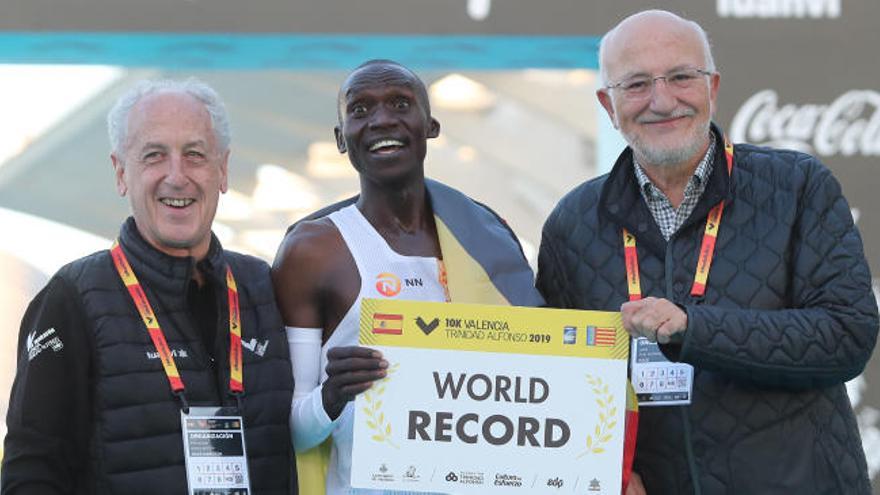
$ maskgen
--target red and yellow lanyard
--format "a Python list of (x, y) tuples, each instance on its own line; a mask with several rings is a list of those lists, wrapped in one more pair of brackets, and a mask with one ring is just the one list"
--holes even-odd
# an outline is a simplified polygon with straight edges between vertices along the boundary
[[(118, 242), (114, 242), (111, 251), (114, 264), (137, 309), (157, 351), (172, 390), (176, 394), (182, 394), (185, 388), (162, 330), (144, 291)], [(243, 371), (239, 298), (235, 281), (231, 270), (227, 264), (226, 271), (226, 276), (229, 311), (229, 325), (230, 345), (229, 354), (230, 372), (229, 389), (234, 394), (239, 395), (244, 392), (243, 383)]]
[[(725, 203), (722, 199), (708, 214), (691, 292), (692, 297), (702, 297), (705, 293), (708, 276), (714, 256), (714, 252)], [(640, 300), (642, 296), (640, 285), (639, 266), (635, 237), (623, 227), (622, 231), (628, 292), (630, 301)], [(732, 175), (733, 163), (733, 145), (725, 139), (725, 153), (729, 177)]]

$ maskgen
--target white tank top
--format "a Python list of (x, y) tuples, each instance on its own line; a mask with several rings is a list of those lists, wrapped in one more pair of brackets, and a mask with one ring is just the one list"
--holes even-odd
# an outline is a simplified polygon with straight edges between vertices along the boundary
[[(394, 251), (353, 204), (329, 215), (330, 219), (339, 231), (355, 261), (360, 276), (361, 284), (358, 296), (326, 343), (322, 347), (321, 357), (322, 383), (326, 380), (327, 350), (332, 347), (357, 345), (361, 305), (362, 298), (387, 298), (424, 301), (447, 301), (446, 289), (441, 282), (441, 261), (433, 257), (404, 256)], [(362, 495), (390, 494), (403, 495), (404, 492), (391, 492), (351, 489), (350, 480), (354, 401), (346, 405), (332, 433), (333, 443), (327, 475), (327, 495), (357, 494)]]

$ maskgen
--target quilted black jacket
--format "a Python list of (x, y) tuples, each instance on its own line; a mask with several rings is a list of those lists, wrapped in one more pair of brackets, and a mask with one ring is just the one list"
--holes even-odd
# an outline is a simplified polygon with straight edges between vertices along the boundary
[[(110, 253), (106, 249), (63, 266), (31, 304), (23, 321), (19, 349), (19, 366), (10, 402), (2, 475), (2, 494), (149, 495), (179, 495), (188, 493), (181, 428), (180, 403), (172, 393), (161, 364), (143, 322), (116, 271)], [(237, 401), (228, 394), (229, 315), (225, 271), (227, 263), (235, 275), (240, 301), (244, 395), (241, 402), (252, 495), (296, 495), (297, 481), (288, 421), (293, 388), (287, 342), (275, 300), (267, 263), (252, 257), (225, 250), (213, 236), (208, 255), (198, 264), (216, 298), (218, 332), (213, 352), (206, 350), (186, 295), (194, 266), (190, 258), (168, 256), (146, 243), (131, 217), (122, 226), (119, 240), (155, 312), (184, 383), (186, 397), (191, 405), (235, 405)], [(62, 353), (46, 352), (33, 360), (28, 356), (28, 332), (52, 327), (60, 338)]]
[[(718, 145), (712, 175), (695, 211), (667, 243), (641, 197), (633, 172), (631, 149), (624, 151), (611, 172), (581, 185), (564, 197), (545, 223), (539, 257), (538, 286), (550, 306), (617, 311), (627, 299), (621, 226), (636, 235), (643, 295), (670, 299), (686, 309), (689, 324), (682, 344), (661, 346), (666, 357), (695, 366), (693, 404), (685, 407), (641, 407), (635, 470), (641, 474), (649, 494), (870, 494), (870, 487), (860, 438), (844, 384), (862, 371), (871, 354), (878, 330), (878, 314), (862, 243), (839, 185), (828, 169), (808, 154), (737, 144), (733, 172), (728, 175), (723, 147)], [(705, 296), (697, 300), (689, 294), (708, 211), (723, 198), (726, 203)], [(719, 143), (724, 142), (719, 130), (712, 126)]]

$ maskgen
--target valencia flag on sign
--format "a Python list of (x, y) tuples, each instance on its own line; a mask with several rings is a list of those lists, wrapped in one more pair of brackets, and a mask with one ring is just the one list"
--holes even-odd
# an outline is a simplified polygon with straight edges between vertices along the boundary
[(616, 330), (612, 327), (603, 327), (587, 326), (587, 331), (586, 344), (589, 346), (608, 346), (613, 347), (616, 342)]
[(403, 316), (398, 314), (392, 314), (374, 313), (373, 320), (373, 334), (380, 334), (401, 335), (403, 327)]

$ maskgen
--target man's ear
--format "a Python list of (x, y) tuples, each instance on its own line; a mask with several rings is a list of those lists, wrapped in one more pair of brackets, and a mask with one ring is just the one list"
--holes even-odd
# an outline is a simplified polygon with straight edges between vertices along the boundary
[(439, 136), (440, 132), (440, 123), (435, 118), (431, 117), (429, 119), (429, 125), (427, 134), (426, 138), (435, 138)]
[(228, 160), (230, 155), (230, 151), (228, 148), (223, 154), (221, 161), (220, 167), (221, 175), (220, 188), (220, 192), (224, 194), (228, 191)]
[(611, 97), (607, 89), (603, 88), (596, 91), (596, 94), (600, 103), (607, 113), (611, 121), (614, 128), (619, 129), (615, 114)]
[(709, 88), (710, 98), (710, 115), (714, 118), (716, 106), (716, 102), (719, 88), (720, 84), (720, 73), (716, 72), (710, 76), (710, 84)]
[(345, 142), (340, 126), (335, 126), (334, 129), (334, 133), (338, 150), (341, 154), (345, 154), (347, 152), (347, 148)]
[(118, 193), (121, 197), (125, 196), (127, 192), (127, 186), (124, 179), (125, 168), (121, 160), (117, 157), (115, 153), (110, 153), (111, 161), (115, 176), (116, 181), (116, 185)]

